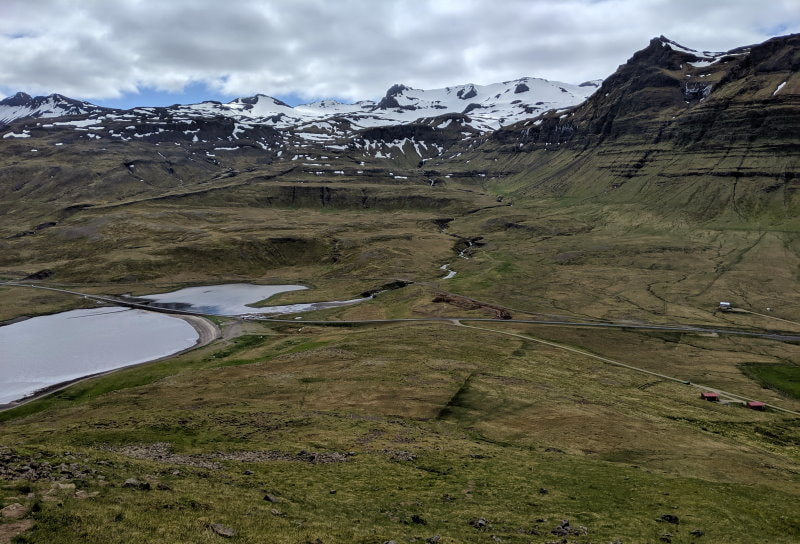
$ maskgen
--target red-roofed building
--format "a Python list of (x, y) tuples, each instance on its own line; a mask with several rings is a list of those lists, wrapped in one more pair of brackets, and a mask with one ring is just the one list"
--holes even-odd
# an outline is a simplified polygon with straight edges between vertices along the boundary
[(700, 398), (705, 400), (714, 402), (719, 401), (719, 395), (718, 393), (710, 392), (703, 392), (700, 394)]
[(764, 403), (763, 402), (755, 401), (751, 401), (746, 403), (747, 407), (755, 410), (764, 411), (766, 407)]

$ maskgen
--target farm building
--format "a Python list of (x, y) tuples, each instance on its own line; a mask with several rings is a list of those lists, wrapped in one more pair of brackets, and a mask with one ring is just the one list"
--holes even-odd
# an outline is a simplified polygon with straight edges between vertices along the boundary
[(719, 396), (717, 393), (711, 392), (703, 392), (699, 395), (701, 399), (714, 402), (719, 401)]
[(748, 408), (756, 410), (763, 411), (765, 410), (765, 405), (763, 402), (755, 401), (750, 401), (745, 404)]

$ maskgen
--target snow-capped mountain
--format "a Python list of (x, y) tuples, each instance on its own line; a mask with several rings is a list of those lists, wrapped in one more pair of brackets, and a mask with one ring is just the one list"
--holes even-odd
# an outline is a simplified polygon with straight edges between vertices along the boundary
[(19, 93), (0, 102), (0, 125), (20, 121), (2, 135), (2, 139), (10, 140), (46, 136), (57, 138), (60, 145), (87, 140), (121, 142), (171, 143), (199, 148), (212, 155), (218, 151), (236, 151), (244, 148), (268, 151), (276, 155), (304, 156), (308, 147), (340, 151), (348, 149), (365, 157), (391, 158), (408, 150), (421, 161), (441, 156), (449, 146), (548, 111), (572, 107), (582, 102), (599, 87), (600, 81), (574, 85), (535, 78), (524, 78), (484, 86), (471, 84), (428, 90), (415, 89), (402, 85), (393, 85), (379, 102), (367, 100), (349, 104), (325, 100), (293, 107), (275, 98), (261, 94), (224, 103), (213, 101), (165, 107), (141, 107), (124, 110), (106, 108), (56, 95), (35, 98)]
[(703, 68), (715, 63), (724, 58), (746, 55), (750, 52), (751, 47), (741, 47), (730, 51), (724, 52), (700, 51), (683, 46), (661, 35), (656, 41), (660, 42), (662, 47), (665, 47), (681, 53), (695, 56), (697, 59), (688, 63), (695, 68)]
[(531, 117), (548, 110), (571, 107), (583, 101), (599, 87), (600, 81), (574, 85), (535, 78), (522, 79), (482, 86), (470, 84), (431, 90), (414, 89), (403, 85), (393, 85), (379, 102), (367, 100), (349, 104), (326, 100), (292, 107), (272, 97), (260, 94), (223, 103), (211, 101), (165, 108), (144, 107), (123, 111), (104, 108), (58, 95), (33, 98), (21, 92), (0, 102), (0, 123), (8, 124), (14, 120), (29, 117), (62, 117), (88, 114), (103, 119), (129, 118), (162, 118), (166, 115), (176, 120), (186, 120), (221, 116), (244, 122), (262, 124), (278, 129), (286, 129), (337, 118), (348, 122), (352, 130), (381, 126), (411, 123), (423, 118), (452, 113), (468, 114), (470, 126), (481, 131), (487, 131)]
[(474, 128), (490, 130), (534, 116), (549, 110), (566, 108), (581, 103), (600, 86), (601, 80), (574, 85), (535, 78), (523, 78), (516, 80), (482, 86), (470, 84), (431, 90), (422, 90), (396, 85), (389, 89), (386, 95), (370, 113), (384, 118), (388, 117), (398, 122), (409, 122), (421, 117), (432, 117), (447, 113), (462, 113), (471, 117)]
[(50, 118), (81, 115), (100, 112), (107, 109), (87, 102), (72, 99), (59, 94), (52, 94), (48, 96), (41, 96), (33, 97), (23, 92), (19, 92), (0, 101), (0, 125), (9, 123), (17, 119), (26, 118)]

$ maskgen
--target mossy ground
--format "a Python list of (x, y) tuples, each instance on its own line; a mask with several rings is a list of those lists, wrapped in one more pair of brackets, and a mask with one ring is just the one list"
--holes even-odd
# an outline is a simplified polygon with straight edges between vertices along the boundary
[[(105, 477), (77, 481), (78, 490), (99, 491), (97, 497), (81, 499), (71, 490), (50, 492), (51, 482), (5, 481), (1, 501), (37, 505), (34, 528), (18, 537), (19, 542), (221, 542), (208, 525), (220, 522), (236, 529), (238, 542), (402, 542), (442, 535), (442, 542), (552, 542), (564, 537), (550, 533), (564, 518), (589, 532), (565, 537), (578, 542), (654, 542), (669, 532), (674, 543), (697, 541), (689, 532), (698, 528), (716, 542), (796, 542), (800, 534), (793, 506), (799, 495), (797, 418), (701, 401), (696, 390), (524, 339), (440, 323), (323, 328), (298, 322), (287, 325), (224, 322), (225, 339), (180, 357), (113, 373), (1, 414), (0, 443), (24, 456), (38, 454), (57, 462), (73, 456)], [(303, 283), (313, 289), (281, 295), (275, 302), (345, 299), (399, 278), (416, 282), (358, 305), (316, 312), (304, 319), (379, 319), (430, 316), (487, 316), (482, 310), (432, 302), (440, 292), (456, 293), (508, 308), (513, 315), (682, 323), (795, 330), (796, 326), (755, 315), (716, 312), (720, 299), (792, 320), (800, 310), (796, 273), (800, 246), (795, 232), (738, 223), (721, 227), (657, 214), (643, 207), (520, 197), (510, 206), (496, 202), (488, 180), (486, 188), (452, 182), (444, 190), (458, 204), (442, 211), (403, 205), (377, 210), (239, 204), (218, 194), (190, 204), (163, 200), (79, 213), (35, 235), (6, 241), (0, 272), (11, 279), (46, 268), (56, 271), (49, 283), (67, 283), (85, 292), (145, 294), (187, 285), (224, 282)], [(797, 344), (737, 337), (497, 324), (485, 326), (558, 343), (798, 411), (798, 400), (762, 387), (740, 370), (743, 363), (781, 365), (800, 357)], [(57, 311), (86, 303), (57, 293), (1, 288), (0, 319)], [(295, 457), (301, 452), (355, 452), (346, 462), (313, 464)], [(175, 456), (165, 459), (132, 457), (130, 448), (168, 442)], [(221, 459), (219, 453), (281, 451), (282, 460), (250, 462)], [(457, 255), (463, 237), (483, 237), (464, 260)], [(153, 483), (150, 492), (121, 486), (130, 476)], [(221, 468), (203, 468), (178, 461), (185, 458), (219, 463)], [(656, 521), (665, 513), (679, 516), (679, 525)], [(468, 524), (479, 517), (490, 522), (482, 531)], [(442, 281), (444, 262), (458, 274)], [(257, 193), (257, 186), (237, 189), (237, 196)], [(453, 218), (445, 231), (434, 220)], [(264, 502), (267, 492), (279, 502)]]
[(793, 364), (767, 364), (749, 363), (741, 366), (746, 375), (753, 377), (759, 383), (766, 388), (774, 389), (785, 395), (795, 399), (800, 399), (800, 366)]
[[(773, 542), (792, 542), (799, 535), (792, 506), (798, 494), (796, 419), (701, 401), (695, 391), (531, 342), (448, 325), (393, 325), (330, 329), (302, 326), (277, 328), (251, 324), (249, 334), (169, 361), (125, 370), (74, 387), (4, 414), (2, 443), (22, 454), (40, 453), (58, 463), (67, 452), (105, 477), (77, 480), (78, 490), (99, 491), (99, 496), (80, 500), (73, 491), (50, 491), (50, 482), (29, 483), (35, 498), (21, 498), (17, 488), (25, 482), (7, 482), (3, 501), (39, 504), (35, 526), (19, 542), (153, 542), (212, 542), (221, 539), (207, 528), (218, 522), (237, 529), (239, 542), (308, 542), (380, 542), (442, 535), (444, 542), (490, 542), (493, 535), (511, 542), (547, 542), (558, 539), (550, 533), (563, 519), (588, 528), (588, 535), (570, 537), (578, 542), (655, 541), (664, 533), (674, 534), (673, 542), (693, 542), (689, 531), (699, 529), (720, 542), (750, 542), (754, 536)], [(353, 452), (346, 462), (316, 464), (298, 460), (246, 461), (218, 460), (222, 468), (193, 467), (187, 459), (214, 461), (218, 453), (263, 452)], [(166, 442), (181, 459), (148, 459), (126, 454), (126, 447)], [(150, 492), (121, 486), (131, 476), (152, 483)], [(663, 341), (635, 333), (622, 333), (645, 344)], [(679, 516), (678, 526), (656, 520), (666, 513)], [(587, 334), (605, 346), (603, 335), (588, 331), (582, 343), (591, 344)], [(482, 517), (490, 523), (480, 531), (468, 523)], [(571, 340), (552, 329), (550, 334), (563, 342)], [(720, 356), (725, 349), (705, 348)], [(277, 502), (263, 501), (268, 492)]]

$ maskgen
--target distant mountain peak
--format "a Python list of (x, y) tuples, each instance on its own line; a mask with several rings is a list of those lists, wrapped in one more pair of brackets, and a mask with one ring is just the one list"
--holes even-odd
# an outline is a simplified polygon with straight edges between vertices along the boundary
[(0, 101), (0, 105), (14, 106), (18, 106), (26, 104), (32, 100), (32, 97), (26, 93), (22, 92), (17, 92), (17, 93)]
[(405, 85), (401, 84), (393, 84), (387, 91), (385, 97), (394, 97), (400, 95), (404, 91), (408, 90), (412, 90), (411, 88)]
[(44, 118), (80, 115), (108, 110), (88, 102), (72, 99), (56, 93), (45, 96), (39, 96), (33, 97), (23, 92), (18, 92), (12, 96), (0, 101), (0, 125), (5, 124), (24, 117)]
[(714, 59), (727, 54), (727, 52), (711, 51), (701, 51), (684, 46), (662, 35), (651, 40), (651, 45), (656, 44), (660, 44), (662, 47), (670, 49), (677, 52), (695, 56), (699, 59)]
[(256, 105), (262, 100), (270, 101), (276, 105), (283, 106), (288, 108), (292, 107), (280, 100), (265, 94), (258, 93), (254, 95), (249, 97), (242, 97), (238, 98), (233, 101), (235, 103), (242, 103), (250, 105)]
[[(402, 84), (393, 84), (379, 102), (368, 100), (351, 103), (323, 100), (293, 107), (273, 97), (259, 93), (252, 96), (240, 97), (226, 103), (212, 101), (164, 107), (139, 107), (126, 110), (104, 108), (56, 94), (32, 98), (23, 92), (0, 102), (0, 125), (27, 118), (51, 118), (90, 115), (106, 137), (127, 141), (132, 126), (144, 126), (136, 138), (162, 138), (166, 129), (162, 127), (154, 133), (150, 125), (175, 120), (181, 123), (198, 123), (204, 126), (212, 120), (231, 129), (231, 133), (225, 137), (229, 142), (239, 139), (250, 130), (276, 130), (302, 134), (302, 138), (317, 142), (326, 141), (359, 131), (375, 127), (412, 124), (424, 119), (436, 119), (449, 114), (470, 114), (463, 122), (476, 132), (484, 132), (553, 110), (574, 106), (582, 102), (596, 90), (597, 84), (574, 85), (537, 78), (521, 78), (515, 80), (485, 85), (471, 83), (436, 89), (418, 89)], [(195, 133), (185, 133), (185, 127), (180, 134), (194, 139)], [(75, 125), (79, 132), (85, 130)]]
[(386, 109), (401, 108), (401, 107), (396, 98), (402, 95), (405, 91), (414, 90), (409, 87), (402, 84), (395, 84), (388, 89), (385, 95), (376, 106), (375, 109)]

